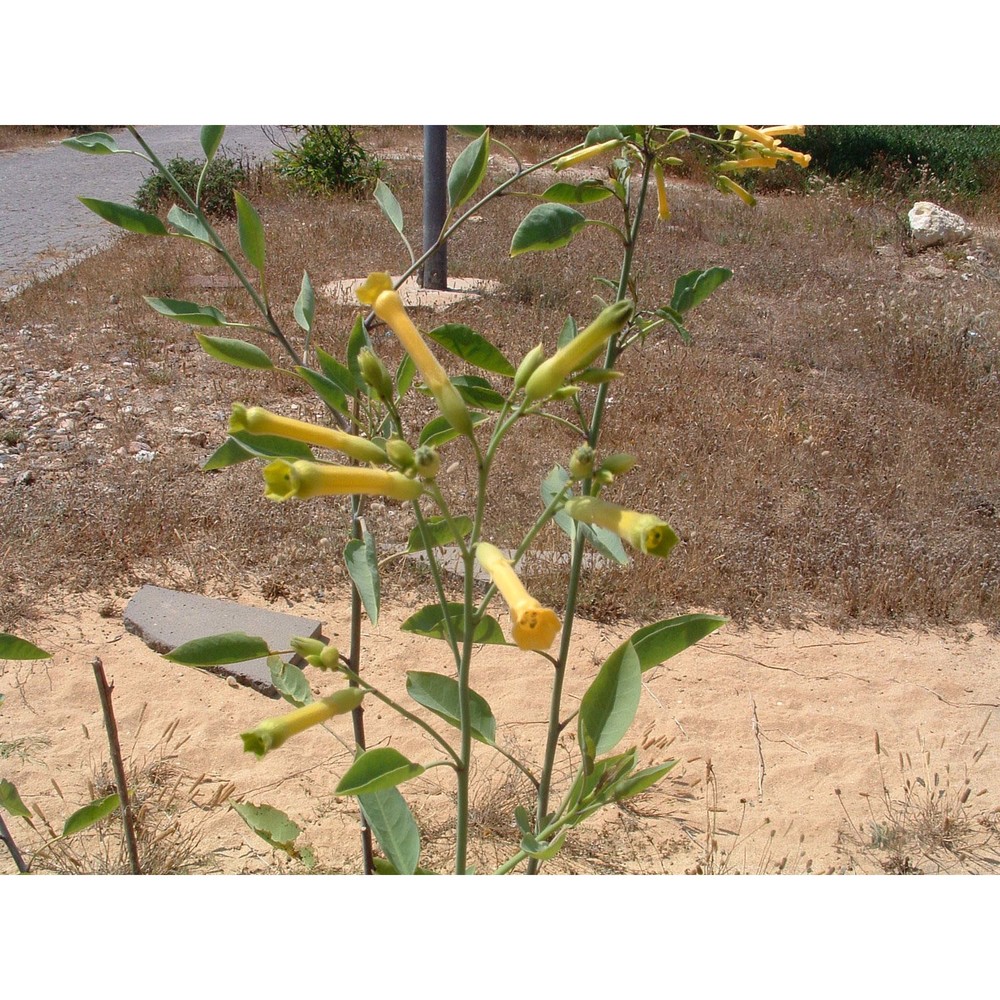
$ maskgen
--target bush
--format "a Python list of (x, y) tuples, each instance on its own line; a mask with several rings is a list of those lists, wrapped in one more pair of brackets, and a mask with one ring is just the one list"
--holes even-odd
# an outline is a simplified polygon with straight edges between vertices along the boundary
[[(219, 218), (230, 218), (236, 216), (233, 189), (245, 185), (248, 176), (246, 166), (238, 161), (218, 155), (209, 165), (201, 190), (201, 207), (207, 215)], [(144, 181), (138, 190), (134, 202), (137, 208), (149, 212), (158, 212), (164, 204), (180, 200), (169, 182), (161, 174), (153, 174)], [(178, 180), (190, 196), (194, 199), (203, 166), (203, 161), (179, 157), (171, 160), (167, 165), (168, 169)]]
[(303, 137), (286, 148), (276, 151), (277, 172), (300, 188), (316, 194), (338, 191), (368, 191), (381, 174), (383, 165), (379, 159), (364, 150), (350, 126), (337, 125), (294, 126)]

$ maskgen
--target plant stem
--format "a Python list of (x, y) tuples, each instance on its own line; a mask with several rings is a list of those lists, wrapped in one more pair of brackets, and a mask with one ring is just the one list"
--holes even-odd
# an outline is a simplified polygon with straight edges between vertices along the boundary
[(463, 605), (466, 610), (461, 660), (458, 673), (459, 693), (459, 718), (461, 729), (460, 765), (457, 770), (457, 805), (455, 862), (456, 874), (466, 874), (469, 812), (469, 788), (472, 746), (469, 678), (476, 620), (472, 612), (474, 598), (473, 585), (474, 556), (471, 550), (464, 554), (464, 586)]
[(17, 846), (4, 821), (2, 815), (0, 815), (0, 841), (6, 846), (14, 861), (19, 873), (24, 874), (28, 872), (28, 866), (24, 861)]
[(134, 824), (118, 736), (118, 731), (111, 698), (113, 686), (108, 684), (101, 659), (96, 657), (91, 661), (99, 692), (119, 799), (121, 807), (127, 852), (129, 857), (131, 873), (137, 875), (141, 874)]

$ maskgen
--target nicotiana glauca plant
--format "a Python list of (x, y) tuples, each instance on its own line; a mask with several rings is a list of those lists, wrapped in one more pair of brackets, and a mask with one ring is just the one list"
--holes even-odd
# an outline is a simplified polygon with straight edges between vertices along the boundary
[[(453, 771), (455, 794), (453, 871), (469, 871), (470, 787), (476, 743), (506, 756), (528, 779), (535, 798), (515, 808), (521, 843), (495, 872), (534, 871), (559, 852), (570, 831), (598, 810), (652, 788), (677, 762), (638, 767), (637, 747), (620, 748), (638, 710), (643, 674), (722, 626), (723, 616), (690, 613), (643, 626), (605, 659), (573, 712), (562, 700), (586, 549), (623, 566), (632, 559), (667, 558), (679, 538), (659, 512), (633, 510), (615, 502), (616, 484), (635, 464), (629, 455), (606, 452), (600, 438), (609, 388), (622, 355), (651, 336), (670, 333), (689, 341), (688, 314), (732, 275), (723, 266), (690, 271), (677, 278), (669, 302), (641, 302), (633, 271), (641, 229), (670, 217), (664, 173), (677, 166), (685, 143), (702, 143), (721, 155), (713, 176), (718, 189), (753, 205), (753, 196), (732, 177), (746, 170), (771, 168), (784, 159), (806, 167), (808, 157), (783, 145), (785, 136), (803, 134), (800, 126), (755, 127), (721, 125), (715, 137), (662, 126), (601, 126), (590, 130), (582, 142), (536, 164), (522, 164), (491, 189), (486, 184), (493, 140), (487, 128), (465, 127), (470, 140), (455, 160), (448, 177), (448, 214), (438, 241), (419, 259), (409, 247), (400, 203), (379, 179), (373, 196), (407, 247), (412, 263), (400, 277), (374, 272), (358, 288), (359, 310), (342, 361), (313, 344), (315, 305), (311, 278), (304, 273), (293, 315), (303, 334), (300, 347), (275, 321), (266, 281), (264, 229), (257, 211), (237, 192), (238, 242), (248, 269), (225, 247), (194, 197), (187, 194), (133, 128), (138, 150), (123, 150), (104, 132), (66, 141), (88, 153), (140, 155), (164, 174), (179, 197), (164, 222), (125, 205), (81, 199), (111, 223), (137, 233), (192, 241), (222, 257), (242, 283), (261, 317), (257, 323), (234, 323), (209, 304), (148, 297), (157, 312), (198, 327), (262, 332), (291, 360), (290, 372), (310, 386), (327, 406), (332, 427), (292, 419), (259, 406), (234, 402), (227, 441), (205, 463), (210, 470), (249, 460), (261, 460), (265, 497), (280, 503), (350, 497), (353, 529), (343, 555), (352, 586), (352, 619), (347, 651), (315, 639), (295, 639), (290, 650), (271, 650), (263, 639), (238, 633), (205, 637), (171, 651), (168, 660), (197, 667), (268, 656), (275, 685), (294, 709), (241, 734), (246, 750), (261, 757), (291, 742), (300, 731), (351, 713), (356, 757), (335, 786), (336, 795), (357, 797), (364, 827), (372, 830), (384, 856), (376, 858), (363, 838), (363, 869), (413, 874), (420, 867), (420, 831), (403, 794), (406, 782), (435, 767)], [(607, 166), (601, 179), (556, 182), (540, 194), (513, 234), (510, 256), (561, 250), (589, 226), (611, 234), (621, 252), (617, 274), (598, 277), (609, 296), (587, 314), (567, 318), (554, 351), (540, 344), (515, 363), (480, 333), (457, 323), (422, 332), (412, 320), (397, 289), (442, 242), (499, 196), (545, 166), (560, 171), (583, 164)], [(363, 611), (374, 625), (380, 613), (378, 525), (362, 514), (370, 496), (411, 505), (417, 525), (402, 548), (425, 553), (434, 600), (406, 619), (401, 628), (443, 643), (447, 668), (407, 671), (405, 705), (370, 681), (363, 666)], [(504, 644), (547, 663), (549, 676), (546, 736), (539, 761), (526, 761), (499, 740), (497, 720), (487, 701), (472, 688), (472, 663), (481, 644)], [(527, 423), (534, 435), (550, 424), (572, 429), (580, 444), (540, 484), (540, 504), (513, 551), (503, 551), (487, 540), (497, 498), (491, 496), (491, 476)], [(549, 608), (533, 597), (517, 571), (541, 531), (552, 521), (568, 536), (569, 557), (564, 598)], [(377, 699), (429, 736), (439, 756), (415, 762), (392, 746), (366, 747), (362, 710)], [(265, 840), (310, 864), (310, 850), (295, 845), (300, 829), (271, 806), (242, 803), (236, 808)], [(202, 329), (194, 333), (206, 353), (226, 363), (263, 372), (278, 370), (268, 350), (251, 340), (210, 335)], [(476, 486), (461, 508), (448, 487), (449, 450), (470, 460)], [(386, 325), (406, 352), (394, 374), (378, 356), (367, 331), (376, 319)], [(575, 725), (579, 760), (567, 787), (557, 787), (555, 768), (560, 735)], [(463, 575), (461, 600), (450, 599), (438, 551), (446, 544), (457, 552)], [(294, 651), (310, 668), (331, 674), (332, 693), (315, 699), (304, 672), (285, 658)], [(205, 126), (200, 134), (207, 167), (222, 139), (222, 126)], [(614, 200), (618, 222), (587, 217), (587, 205)], [(415, 418), (427, 396), (440, 412), (428, 422)], [(453, 375), (449, 354), (483, 374)], [(494, 613), (500, 595), (511, 623), (506, 630)], [(476, 567), (490, 580), (477, 596)]]

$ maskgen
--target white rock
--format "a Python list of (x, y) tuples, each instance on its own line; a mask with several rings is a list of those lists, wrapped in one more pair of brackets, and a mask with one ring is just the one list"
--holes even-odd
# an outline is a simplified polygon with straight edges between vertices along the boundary
[(972, 235), (972, 228), (961, 216), (946, 210), (931, 202), (922, 201), (914, 204), (908, 214), (908, 218), (912, 237), (916, 243), (922, 247), (926, 247), (964, 241)]

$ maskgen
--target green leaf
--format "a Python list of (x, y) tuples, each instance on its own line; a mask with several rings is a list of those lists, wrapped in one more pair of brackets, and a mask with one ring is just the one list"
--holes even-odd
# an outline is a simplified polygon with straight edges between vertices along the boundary
[(29, 660), (50, 658), (52, 654), (41, 649), (29, 641), (9, 633), (0, 632), (0, 660)]
[[(456, 679), (432, 672), (411, 671), (407, 673), (406, 689), (412, 699), (456, 728), (460, 728), (459, 686)], [(470, 689), (470, 731), (474, 739), (488, 745), (494, 745), (496, 733), (496, 720), (486, 700)]]
[(217, 247), (205, 225), (197, 215), (186, 211), (175, 204), (171, 208), (167, 215), (167, 220), (182, 234), (213, 248)]
[(268, 355), (259, 347), (237, 339), (217, 337), (196, 333), (197, 339), (207, 354), (226, 363), (242, 368), (256, 370), (270, 370), (275, 367)]
[(396, 873), (410, 875), (417, 871), (420, 849), (419, 830), (410, 810), (398, 789), (389, 788), (359, 795), (359, 803), (364, 815), (378, 842)]
[[(434, 516), (425, 519), (425, 527), (430, 547), (434, 548), (458, 541), (458, 537), (452, 529), (453, 524), (458, 533), (463, 538), (469, 534), (473, 527), (473, 521), (468, 516), (460, 516), (452, 518), (451, 523), (442, 516)], [(411, 530), (408, 539), (406, 552), (410, 553), (425, 551), (425, 547), (419, 526)]]
[(467, 326), (460, 324), (446, 324), (428, 332), (429, 337), (452, 353), (475, 366), (494, 373), (510, 377), (515, 374), (515, 368), (503, 354), (487, 340)]
[(327, 352), (317, 347), (315, 353), (324, 375), (338, 386), (349, 397), (355, 396), (357, 392), (357, 386), (354, 378), (348, 368)]
[(351, 539), (345, 547), (344, 557), (348, 572), (357, 588), (366, 612), (373, 626), (377, 626), (380, 607), (380, 579), (375, 541), (371, 533), (365, 530), (363, 539)]
[(489, 159), (490, 139), (488, 129), (467, 146), (457, 158), (451, 169), (448, 180), (449, 208), (453, 211), (472, 196), (485, 177)]
[(655, 310), (655, 315), (660, 316), (669, 321), (675, 328), (679, 334), (683, 343), (690, 344), (692, 340), (691, 336), (688, 330), (684, 327), (681, 315), (673, 309), (669, 307), (662, 307)]
[[(447, 639), (447, 632), (445, 622), (445, 614), (440, 605), (435, 604), (425, 606), (401, 624), (401, 630), (424, 636), (440, 639)], [(489, 615), (485, 615), (474, 629), (473, 642), (483, 644), (508, 644), (499, 623)], [(453, 623), (456, 634), (462, 635), (464, 631), (464, 606), (456, 602), (448, 602), (448, 617)]]
[(294, 370), (320, 397), (328, 405), (345, 414), (349, 414), (349, 408), (345, 394), (339, 385), (325, 376), (305, 367), (299, 366)]
[(614, 125), (600, 125), (593, 128), (588, 132), (585, 141), (585, 146), (591, 146), (615, 139), (621, 140), (625, 138), (620, 128)]
[(360, 351), (365, 348), (372, 349), (372, 345), (362, 316), (358, 314), (349, 337), (347, 347), (347, 356), (348, 368), (354, 380), (356, 387), (363, 393), (368, 394), (368, 388), (362, 376), (358, 359)]
[(285, 438), (272, 435), (255, 435), (243, 430), (230, 435), (221, 447), (217, 449), (202, 466), (203, 471), (217, 470), (255, 458), (315, 459), (315, 457), (308, 445)]
[(391, 747), (380, 747), (363, 752), (345, 774), (334, 790), (336, 795), (359, 795), (364, 793), (375, 792), (390, 788), (423, 773), (424, 767), (410, 761), (397, 750)]
[(534, 207), (519, 225), (513, 237), (510, 253), (511, 258), (526, 252), (554, 249), (568, 245), (573, 238), (587, 223), (587, 219), (580, 213), (566, 205), (547, 203)]
[[(448, 419), (443, 415), (429, 421), (421, 431), (418, 440), (418, 444), (437, 447), (459, 436), (460, 432), (454, 428)], [(474, 426), (489, 418), (488, 414), (474, 411), (470, 411), (470, 415), (473, 426)]]
[(477, 125), (453, 125), (449, 127), (462, 135), (469, 138), (479, 138), (486, 130), (489, 126)]
[(641, 670), (639, 658), (629, 641), (609, 656), (581, 700), (578, 721), (579, 744), (585, 760), (592, 766), (595, 758), (613, 748), (627, 732), (638, 708), (641, 692)]
[(409, 389), (416, 374), (416, 366), (409, 354), (404, 353), (396, 372), (395, 378), (397, 395), (402, 398)]
[(564, 843), (567, 831), (563, 830), (552, 842), (538, 841), (532, 833), (524, 833), (520, 843), (520, 849), (533, 858), (540, 860), (549, 860), (558, 854)]
[(15, 786), (5, 779), (0, 781), (0, 807), (13, 816), (30, 819), (31, 815), (30, 811), (24, 804), (19, 795)]
[(189, 666), (201, 667), (247, 661), (268, 656), (270, 652), (268, 644), (262, 637), (248, 635), (244, 632), (237, 631), (209, 636), (189, 641), (162, 655), (167, 661)]
[[(256, 805), (249, 802), (232, 802), (231, 806), (253, 832), (272, 847), (283, 851), (294, 858), (298, 858), (309, 849), (300, 852), (295, 846), (295, 840), (302, 831), (284, 812), (266, 804)], [(306, 856), (311, 857), (311, 852)]]
[(621, 565), (628, 565), (631, 560), (625, 549), (619, 536), (613, 532), (598, 525), (588, 525), (580, 524), (577, 529), (583, 530), (590, 544), (604, 556)]
[(541, 197), (546, 201), (567, 205), (595, 203), (613, 196), (613, 192), (600, 181), (590, 180), (579, 184), (559, 183), (553, 185), (543, 192)]
[(272, 655), (267, 657), (267, 663), (272, 681), (275, 688), (284, 699), (297, 708), (311, 703), (314, 699), (309, 683), (303, 670), (291, 663), (286, 662), (276, 655)]
[(716, 615), (695, 613), (683, 615), (651, 624), (638, 630), (612, 654), (623, 653), (627, 645), (631, 644), (639, 660), (642, 673), (649, 670), (690, 647), (728, 622), (728, 618)]
[(311, 332), (313, 324), (315, 309), (315, 299), (313, 287), (308, 273), (304, 270), (299, 294), (293, 309), (293, 315), (298, 325), (306, 332)]
[(531, 833), (533, 828), (533, 821), (531, 816), (522, 804), (515, 807), (514, 815), (517, 825), (522, 834)]
[(156, 311), (162, 315), (189, 323), (190, 325), (217, 327), (226, 325), (226, 320), (220, 312), (212, 307), (199, 305), (188, 301), (144, 296), (146, 302)]
[(167, 236), (169, 232), (163, 222), (156, 216), (127, 205), (95, 199), (80, 197), (79, 200), (88, 208), (109, 223), (132, 232), (144, 235)]
[(663, 764), (643, 769), (619, 781), (613, 789), (613, 796), (616, 801), (621, 801), (641, 793), (654, 785), (678, 764), (678, 760), (673, 760)]
[(572, 316), (567, 316), (559, 335), (557, 342), (557, 348), (561, 348), (565, 346), (574, 339), (578, 332), (576, 323)]
[(468, 404), (489, 410), (498, 411), (503, 408), (505, 400), (504, 396), (492, 388), (487, 380), (474, 376), (463, 376), (454, 376), (451, 381), (462, 397)]
[(62, 833), (63, 837), (70, 836), (86, 829), (112, 814), (118, 807), (120, 803), (118, 793), (116, 792), (105, 797), (95, 800), (73, 813), (65, 822)]
[(200, 142), (207, 160), (213, 159), (219, 147), (225, 131), (225, 126), (219, 125), (206, 125), (201, 128), (200, 135)]
[(75, 150), (96, 155), (106, 155), (114, 153), (126, 153), (131, 151), (120, 149), (112, 136), (104, 132), (94, 132), (62, 140), (61, 144)]
[(243, 252), (247, 260), (259, 273), (263, 274), (265, 262), (265, 237), (263, 225), (257, 212), (246, 198), (234, 189), (234, 196), (237, 212), (239, 241)]
[(715, 267), (705, 270), (694, 270), (682, 276), (676, 280), (670, 306), (673, 310), (682, 315), (705, 299), (717, 288), (732, 276), (732, 270), (720, 267)]
[(391, 190), (382, 180), (378, 179), (373, 193), (376, 201), (387, 218), (400, 235), (404, 235), (404, 221), (401, 206)]
[[(547, 508), (561, 491), (570, 478), (568, 471), (556, 464), (543, 481), (540, 488), (543, 505)], [(553, 519), (559, 528), (573, 541), (577, 527), (584, 527), (576, 522), (560, 508), (555, 514)], [(566, 496), (571, 496), (573, 492), (567, 491)]]

